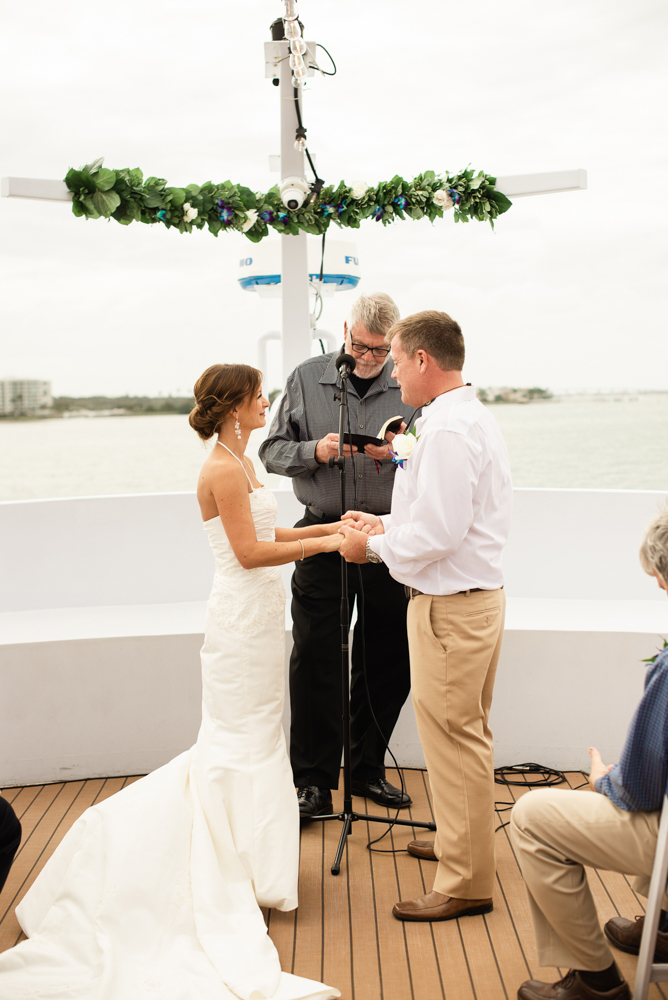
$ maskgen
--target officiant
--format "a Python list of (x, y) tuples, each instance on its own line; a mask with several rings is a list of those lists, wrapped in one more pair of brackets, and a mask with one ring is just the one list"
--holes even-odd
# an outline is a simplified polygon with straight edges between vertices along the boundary
[[(307, 817), (332, 812), (331, 790), (338, 787), (342, 750), (340, 625), (341, 569), (339, 553), (326, 553), (297, 562), (292, 581), (293, 647), (290, 664), (291, 727), (290, 754), (301, 816)], [(406, 615), (407, 600), (403, 586), (391, 577), (385, 564), (362, 566), (365, 609), (366, 682), (363, 674), (362, 645), (359, 621), (355, 628), (352, 649), (351, 697), (352, 791), (388, 808), (408, 807), (411, 799), (385, 779), (385, 749), (410, 689)], [(338, 521), (341, 515), (340, 473), (328, 465), (328, 457), (338, 455), (339, 396), (341, 383), (334, 352), (307, 359), (290, 374), (278, 411), (258, 454), (268, 472), (291, 477), (295, 494), (306, 510), (296, 526)], [(392, 362), (384, 335), (401, 318), (397, 306), (386, 293), (359, 296), (344, 327), (345, 349), (357, 362), (348, 382), (351, 433), (376, 437), (386, 420), (402, 414), (407, 424), (415, 411), (401, 401), (401, 389), (391, 376)], [(365, 445), (362, 452), (353, 446), (347, 481), (346, 509), (361, 509), (378, 515), (389, 512), (396, 466), (392, 463), (388, 445)], [(349, 567), (348, 577), (351, 611), (359, 589), (356, 567)], [(383, 733), (374, 724), (367, 697), (367, 686), (374, 713)]]

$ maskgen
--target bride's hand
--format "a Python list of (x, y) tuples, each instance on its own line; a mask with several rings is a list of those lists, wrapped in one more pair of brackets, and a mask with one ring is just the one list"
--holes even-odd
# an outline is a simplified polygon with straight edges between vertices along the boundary
[(337, 529), (337, 533), (323, 537), (321, 540), (322, 547), (320, 551), (323, 552), (334, 552), (339, 550), (344, 539), (342, 535), (338, 533), (338, 527)]

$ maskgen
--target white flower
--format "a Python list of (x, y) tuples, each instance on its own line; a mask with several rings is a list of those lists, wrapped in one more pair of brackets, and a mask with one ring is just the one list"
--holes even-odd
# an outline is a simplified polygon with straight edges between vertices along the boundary
[(369, 186), (366, 182), (362, 181), (353, 182), (351, 194), (353, 198), (358, 200), (364, 197), (369, 188)]
[(246, 232), (257, 222), (258, 216), (258, 212), (252, 209), (247, 211), (247, 218), (246, 222), (242, 225), (241, 230), (242, 232)]
[(190, 203), (185, 202), (183, 206), (184, 215), (183, 216), (185, 222), (188, 223), (195, 219), (198, 215), (198, 209), (191, 207)]
[(391, 443), (391, 449), (399, 461), (402, 461), (409, 458), (417, 442), (415, 435), (409, 433), (395, 436)]
[(449, 195), (445, 190), (439, 189), (433, 193), (433, 201), (435, 205), (447, 211), (453, 207), (453, 202)]

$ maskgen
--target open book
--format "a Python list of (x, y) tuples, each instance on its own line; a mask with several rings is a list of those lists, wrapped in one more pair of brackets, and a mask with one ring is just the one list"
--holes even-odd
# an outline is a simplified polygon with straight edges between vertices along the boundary
[(344, 443), (355, 445), (360, 452), (367, 444), (371, 445), (382, 446), (388, 443), (385, 439), (385, 435), (389, 432), (395, 434), (398, 432), (401, 425), (405, 419), (403, 415), (398, 415), (388, 419), (382, 426), (379, 431), (377, 437), (370, 436), (362, 434), (344, 434)]

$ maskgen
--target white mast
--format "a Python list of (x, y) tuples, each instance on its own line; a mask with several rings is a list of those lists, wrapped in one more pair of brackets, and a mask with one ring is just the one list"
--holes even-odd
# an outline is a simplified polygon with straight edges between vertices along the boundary
[[(310, 323), (307, 234), (301, 231), (299, 235), (281, 235), (281, 265), (282, 327), (281, 347), (282, 353), (282, 385), (286, 384), (288, 375), (300, 363), (311, 356), (312, 334)], [(280, 65), (280, 123), (281, 133), (280, 176), (282, 181), (289, 177), (305, 177), (304, 153), (295, 148), (295, 135), (298, 125), (291, 69), (289, 63), (289, 41), (280, 41), (282, 58)], [(302, 87), (298, 91), (301, 110)]]

